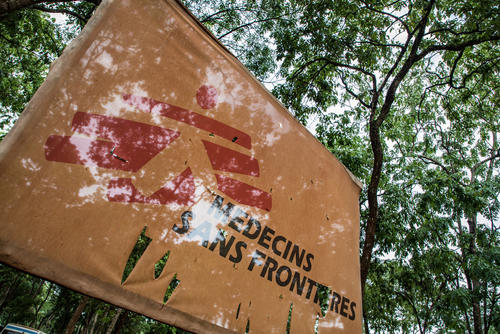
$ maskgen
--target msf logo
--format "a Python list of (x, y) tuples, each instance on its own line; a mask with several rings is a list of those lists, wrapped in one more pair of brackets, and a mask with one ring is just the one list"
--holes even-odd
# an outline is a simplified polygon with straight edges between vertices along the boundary
[[(45, 142), (45, 159), (51, 161), (99, 167), (136, 173), (145, 165), (180, 136), (179, 131), (120, 118), (82, 112), (76, 112), (73, 118), (71, 130), (75, 134), (68, 136), (50, 135)], [(234, 178), (217, 173), (218, 171), (236, 173), (259, 178), (259, 165), (257, 160), (250, 156), (206, 140), (201, 140), (215, 174), (218, 190), (241, 204), (255, 207), (268, 211), (272, 208), (271, 194)], [(144, 196), (134, 185), (131, 178), (112, 178), (108, 184), (107, 199), (112, 202), (155, 204), (170, 204), (189, 205), (193, 203), (195, 191), (195, 184), (191, 169), (188, 165), (185, 170), (165, 184), (159, 185), (159, 189), (149, 196)], [(243, 132), (216, 120), (186, 109), (144, 97), (126, 94), (122, 96), (123, 101), (142, 112), (160, 115), (192, 126), (227, 140), (229, 145), (236, 144), (251, 150), (251, 137)], [(197, 103), (205, 110), (216, 106), (217, 93), (214, 87), (203, 85), (197, 91)]]

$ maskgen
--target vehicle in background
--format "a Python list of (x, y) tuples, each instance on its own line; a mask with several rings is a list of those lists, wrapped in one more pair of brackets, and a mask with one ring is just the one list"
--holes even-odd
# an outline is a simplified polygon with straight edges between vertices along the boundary
[(47, 334), (39, 330), (24, 326), (16, 324), (9, 324), (2, 329), (4, 330), (1, 330), (0, 334)]

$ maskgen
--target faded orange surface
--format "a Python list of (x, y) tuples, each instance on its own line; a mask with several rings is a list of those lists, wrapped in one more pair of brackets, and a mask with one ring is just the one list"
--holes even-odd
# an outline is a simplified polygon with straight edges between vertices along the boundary
[[(0, 227), (0, 261), (47, 278), (76, 290), (194, 332), (244, 332), (249, 320), (251, 333), (284, 333), (291, 303), (293, 303), (291, 333), (311, 333), (320, 309), (315, 299), (316, 282), (333, 289), (330, 298), (331, 309), (319, 322), (319, 333), (360, 333), (362, 312), (359, 277), (359, 186), (346, 169), (261, 86), (236, 59), (211, 36), (175, 1), (106, 1), (80, 36), (54, 65), (46, 81), (33, 98), (15, 127), (0, 146)], [(151, 242), (126, 281), (121, 282), (126, 263), (144, 226)], [(165, 292), (175, 273), (180, 282), (170, 299), (164, 304)], [(160, 276), (155, 280), (154, 266), (168, 250), (170, 255)], [(217, 218), (217, 203), (229, 211)], [(260, 223), (260, 232), (256, 230), (255, 219)], [(226, 231), (217, 240), (218, 230)]]

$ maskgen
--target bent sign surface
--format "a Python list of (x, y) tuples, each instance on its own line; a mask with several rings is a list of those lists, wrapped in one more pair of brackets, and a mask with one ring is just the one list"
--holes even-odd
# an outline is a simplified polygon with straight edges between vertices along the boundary
[(105, 1), (86, 28), (55, 63), (47, 79), (31, 101), (17, 125), (0, 145), (0, 227), (0, 261), (117, 305), (194, 332), (244, 332), (248, 325), (256, 333), (284, 333), (291, 313), (291, 333), (312, 332), (322, 303), (328, 302), (327, 315), (319, 317), (319, 332), (361, 332), (361, 307), (358, 246), (359, 224), (358, 196), (361, 189), (349, 172), (318, 142), (176, 1)]

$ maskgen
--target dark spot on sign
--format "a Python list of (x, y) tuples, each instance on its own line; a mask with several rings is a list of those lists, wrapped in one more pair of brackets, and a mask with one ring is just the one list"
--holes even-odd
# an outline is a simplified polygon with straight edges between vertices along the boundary
[(210, 137), (214, 137), (216, 136), (212, 133), (210, 133), (209, 135)]
[(250, 321), (248, 317), (245, 331), (245, 334), (248, 334), (250, 330)]
[(113, 147), (109, 153), (114, 157), (114, 158), (126, 163), (127, 162), (128, 162), (127, 160), (121, 157), (120, 157), (114, 153), (115, 149), (115, 147)]
[(232, 142), (236, 142), (238, 138), (239, 137), (234, 137), (232, 140)]
[(239, 303), (236, 314), (236, 319), (240, 318), (239, 317), (240, 310), (241, 306), (241, 303)]

